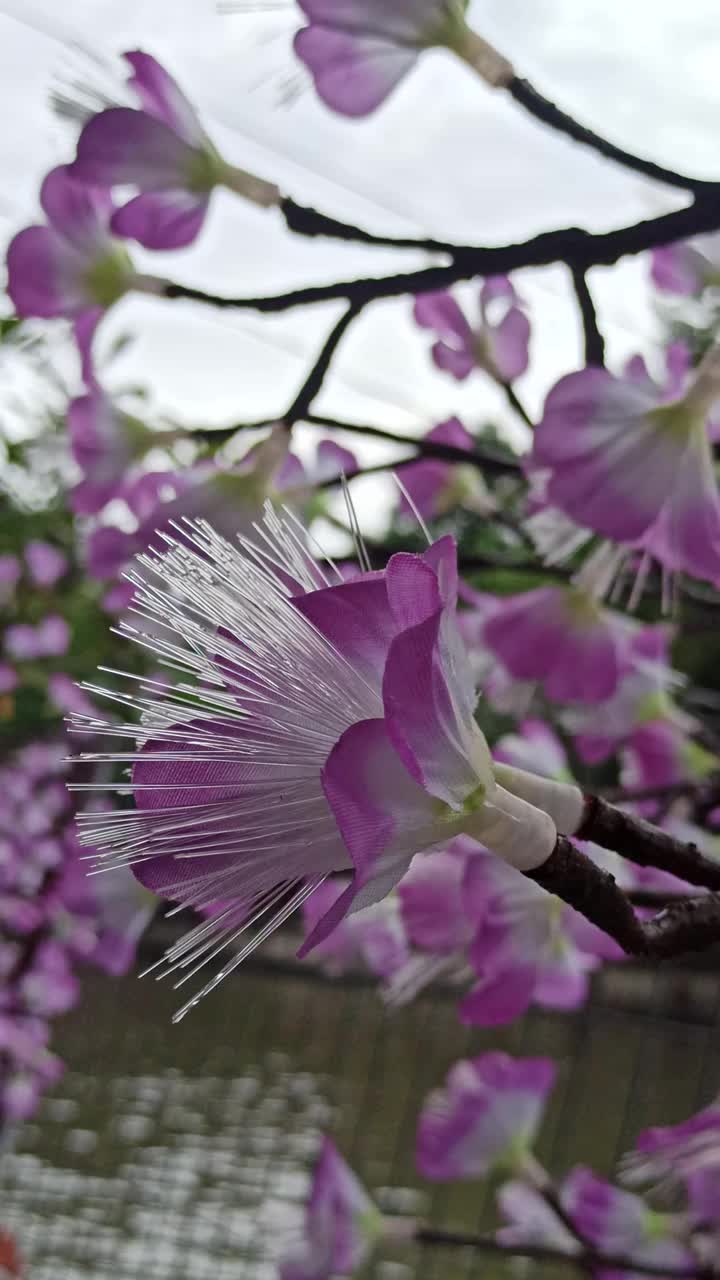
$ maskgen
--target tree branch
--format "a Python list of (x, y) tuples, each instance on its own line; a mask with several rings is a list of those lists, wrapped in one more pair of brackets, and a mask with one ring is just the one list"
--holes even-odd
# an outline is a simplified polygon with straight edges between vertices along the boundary
[(587, 281), (585, 269), (577, 265), (571, 267), (572, 280), (581, 315), (583, 327), (585, 344), (584, 351), (585, 365), (603, 367), (605, 359), (605, 342), (598, 325), (594, 302)]
[(169, 299), (187, 299), (222, 308), (255, 310), (261, 313), (278, 313), (295, 307), (342, 299), (365, 304), (376, 299), (398, 297), (445, 289), (459, 281), (563, 262), (570, 266), (579, 265), (584, 269), (598, 265), (612, 265), (624, 256), (637, 254), (705, 232), (720, 230), (720, 188), (713, 186), (689, 207), (607, 232), (593, 233), (573, 227), (546, 232), (519, 243), (494, 247), (454, 246), (452, 263), (381, 277), (369, 277), (301, 288), (277, 295), (257, 297), (231, 297), (210, 294), (171, 281), (166, 284), (161, 295)]
[(361, 301), (352, 301), (333, 328), (300, 390), (289, 408), (283, 416), (282, 420), (289, 428), (305, 416), (322, 388), (324, 380), (337, 349), (345, 333), (354, 320), (360, 315), (366, 303)]
[(471, 465), (489, 474), (511, 474), (520, 475), (520, 462), (484, 448), (465, 449), (461, 447), (421, 438), (410, 437), (388, 429), (348, 422), (334, 418), (309, 413), (304, 415), (304, 422), (330, 430), (339, 430), (414, 448), (418, 457), (433, 458), (450, 463)]
[(528, 877), (576, 909), (590, 921), (615, 940), (625, 953), (635, 957), (658, 960), (671, 958), (688, 952), (705, 950), (720, 941), (720, 894), (708, 894), (700, 898), (682, 898), (650, 919), (642, 920), (635, 915), (630, 901), (610, 874), (600, 869), (565, 837), (559, 835), (553, 855), (540, 867), (527, 873)]
[(516, 76), (507, 87), (513, 99), (535, 118), (547, 126), (628, 169), (660, 183), (695, 193), (716, 192), (720, 189), (720, 184), (687, 176), (635, 155), (615, 145), (592, 130), (580, 124), (543, 95), (528, 81)]
[(615, 807), (600, 797), (588, 795), (586, 799), (585, 816), (576, 834), (578, 839), (590, 841), (615, 852), (640, 865), (654, 867), (668, 872), (687, 882), (720, 892), (720, 862), (705, 855), (694, 844), (681, 841), (637, 816)]
[(530, 1244), (505, 1245), (494, 1237), (457, 1232), (431, 1227), (422, 1227), (417, 1230), (414, 1239), (421, 1246), (457, 1249), (473, 1249), (490, 1256), (510, 1258), (519, 1257), (540, 1261), (561, 1263), (575, 1266), (586, 1271), (604, 1270), (622, 1272), (672, 1280), (713, 1280), (719, 1273), (713, 1268), (709, 1269), (699, 1263), (695, 1266), (677, 1267), (662, 1264), (637, 1261), (626, 1255), (606, 1254), (587, 1248), (571, 1252), (550, 1246)]
[(455, 249), (452, 243), (440, 241), (430, 238), (394, 238), (370, 233), (352, 224), (346, 223), (318, 211), (311, 207), (299, 205), (292, 198), (286, 197), (279, 204), (288, 229), (295, 233), (311, 238), (320, 237), (336, 239), (350, 243), (361, 243), (367, 245), (447, 254), (452, 255)]

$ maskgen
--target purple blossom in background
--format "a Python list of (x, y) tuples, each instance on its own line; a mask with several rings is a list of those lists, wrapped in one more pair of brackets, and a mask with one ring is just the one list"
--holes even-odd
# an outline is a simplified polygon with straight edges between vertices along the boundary
[(174, 79), (152, 56), (139, 50), (123, 55), (133, 71), (128, 82), (141, 104), (141, 109), (114, 106), (92, 117), (81, 132), (71, 173), (77, 181), (106, 188), (131, 185), (140, 189), (135, 197), (113, 213), (111, 225), (114, 235), (134, 239), (148, 249), (175, 249), (189, 245), (197, 237), (205, 221), (213, 188), (224, 185), (260, 205), (269, 206), (279, 203), (278, 188), (226, 163), (208, 138), (196, 112)]
[[(682, 1269), (691, 1267), (694, 1260), (691, 1251), (677, 1238), (683, 1227), (682, 1218), (651, 1209), (640, 1197), (615, 1187), (599, 1178), (588, 1169), (579, 1167), (573, 1170), (565, 1182), (563, 1189), (563, 1202), (583, 1237), (603, 1253), (629, 1257), (643, 1265)], [(635, 1280), (637, 1273), (605, 1270), (601, 1272), (602, 1280)]]
[[(402, 514), (416, 519), (413, 508), (424, 518), (433, 519), (443, 515), (458, 505), (468, 508), (480, 515), (489, 513), (495, 506), (478, 469), (472, 465), (445, 462), (440, 459), (425, 458), (404, 468), (402, 474), (403, 486), (410, 500), (401, 492), (398, 508)], [(432, 442), (447, 444), (473, 452), (475, 441), (456, 417), (434, 427), (424, 439)]]
[(48, 1049), (49, 1021), (75, 1005), (80, 993), (77, 964), (90, 962), (112, 973), (125, 972), (131, 963), (140, 934), (152, 911), (152, 903), (128, 873), (100, 886), (87, 876), (88, 864), (82, 861), (75, 831), (75, 808), (67, 786), (66, 741), (32, 743), (0, 766), (0, 919), (2, 923), (0, 1010), (0, 1126), (31, 1116), (42, 1092), (59, 1078), (63, 1065)]
[(602, 608), (589, 594), (578, 587), (543, 587), (503, 600), (488, 619), (483, 634), (485, 645), (498, 656), (516, 680), (540, 682), (547, 697), (559, 702), (600, 703), (612, 696), (617, 689), (625, 663), (632, 624), (623, 616)]
[(74, 511), (81, 515), (95, 514), (115, 496), (121, 496), (129, 480), (127, 473), (132, 464), (154, 443), (162, 443), (162, 437), (154, 436), (141, 422), (116, 408), (109, 396), (96, 383), (87, 393), (72, 400), (68, 407), (67, 422), (70, 447), (75, 461), (83, 472), (83, 478), (71, 492), (69, 500)]
[(49, 318), (63, 316), (72, 319), (86, 380), (92, 381), (91, 343), (95, 329), (105, 311), (131, 289), (157, 290), (161, 282), (137, 274), (124, 248), (111, 234), (110, 225), (113, 207), (109, 192), (102, 186), (89, 186), (74, 179), (68, 166), (60, 166), (49, 173), (42, 184), (40, 201), (48, 223), (25, 228), (14, 237), (7, 251), (8, 291), (19, 315)]
[[(208, 520), (215, 530), (235, 543), (239, 535), (254, 536), (254, 524), (261, 520), (264, 501), (280, 493), (285, 501), (301, 502), (310, 496), (313, 484), (357, 468), (354, 455), (330, 442), (322, 442), (310, 467), (306, 468), (289, 450), (289, 438), (284, 428), (278, 427), (250, 450), (241, 461), (230, 469), (222, 469), (213, 462), (202, 462), (183, 471), (171, 472), (151, 472), (129, 477), (120, 491), (135, 521), (135, 528), (129, 532), (110, 525), (99, 525), (90, 535), (86, 549), (89, 573), (100, 578), (112, 577), (122, 569), (133, 556), (148, 549), (163, 549), (162, 535), (175, 525), (196, 517)], [(132, 444), (136, 432), (131, 428), (128, 443)], [(173, 537), (181, 536), (174, 526)]]
[(669, 343), (664, 353), (665, 376), (664, 381), (659, 381), (650, 375), (645, 359), (641, 354), (631, 357), (626, 363), (623, 370), (623, 377), (645, 387), (666, 401), (672, 401), (680, 398), (687, 389), (693, 371), (692, 354), (686, 343), (680, 339)]
[(64, 656), (69, 646), (71, 638), (71, 629), (63, 617), (54, 614), (48, 616), (35, 626), (24, 623), (13, 624), (4, 631), (4, 648), (7, 655), (18, 661), (30, 661), (43, 658)]
[(368, 1260), (374, 1244), (383, 1232), (383, 1218), (371, 1199), (329, 1138), (325, 1137), (316, 1166), (306, 1210), (302, 1241), (288, 1252), (280, 1266), (280, 1280), (330, 1280), (337, 1276), (351, 1276)]
[(694, 237), (688, 241), (662, 247), (653, 251), (651, 273), (654, 284), (663, 291), (683, 296), (698, 294), (707, 286), (716, 286), (720, 281), (720, 233), (710, 233)]
[[(381, 979), (389, 979), (406, 965), (408, 958), (408, 944), (400, 915), (398, 902), (392, 898), (386, 898), (381, 902), (345, 917), (329, 936), (315, 946), (314, 958), (327, 973), (336, 976), (365, 969)], [(302, 905), (303, 926), (306, 934), (310, 935), (316, 926), (335, 904), (347, 887), (348, 880), (332, 878), (320, 885)]]
[(580, 525), (623, 545), (643, 551), (669, 569), (720, 583), (720, 504), (707, 426), (708, 415), (718, 396), (714, 352), (709, 355), (683, 399), (667, 403), (652, 387), (632, 378), (618, 378), (604, 369), (590, 368), (564, 377), (550, 392), (533, 440), (532, 466), (548, 472), (546, 499)]
[(508, 65), (501, 59), (497, 68), (487, 63), (487, 46), (468, 28), (464, 18), (466, 0), (398, 0), (391, 6), (383, 0), (297, 0), (308, 22), (295, 36), (294, 52), (310, 71), (319, 97), (334, 111), (352, 117), (363, 117), (378, 108), (414, 66), (424, 50), (436, 46), (445, 46), (464, 58), (490, 80), (507, 74)]
[(589, 973), (598, 966), (598, 957), (580, 946), (572, 934), (576, 912), (513, 869), (495, 860), (476, 858), (468, 862), (463, 887), (466, 911), (476, 924), (476, 932), (469, 949), (469, 960), (478, 980), (460, 1006), (460, 1018), (468, 1024), (488, 1026), (505, 1024), (522, 1015), (533, 1002), (545, 1007), (568, 1010), (579, 1007), (587, 998)]
[(527, 371), (529, 356), (530, 324), (512, 284), (506, 277), (490, 277), (482, 286), (479, 296), (479, 319), (475, 325), (471, 324), (451, 294), (447, 292), (430, 293), (418, 296), (414, 305), (414, 319), (419, 326), (433, 330), (438, 337), (431, 354), (437, 367), (460, 380), (466, 379), (475, 368), (483, 370), (500, 383), (510, 383)]
[(543, 1058), (515, 1059), (504, 1053), (490, 1052), (474, 1059), (458, 1062), (451, 1069), (444, 1087), (430, 1094), (421, 1112), (417, 1141), (417, 1162), (420, 1172), (429, 1179), (441, 1181), (482, 1177), (494, 1171), (512, 1172), (522, 1169), (538, 1131), (547, 1097), (554, 1082), (555, 1070), (551, 1061)]
[(672, 1126), (659, 1126), (644, 1131), (637, 1140), (635, 1150), (624, 1158), (624, 1180), (630, 1185), (645, 1186), (657, 1184), (682, 1185), (687, 1192), (691, 1209), (700, 1221), (716, 1221), (720, 1215), (720, 1105), (716, 1100), (710, 1105), (679, 1124)]
[(26, 543), (24, 550), (24, 558), (32, 583), (36, 586), (42, 588), (52, 588), (68, 572), (69, 562), (67, 555), (52, 544), (38, 539), (34, 539)]

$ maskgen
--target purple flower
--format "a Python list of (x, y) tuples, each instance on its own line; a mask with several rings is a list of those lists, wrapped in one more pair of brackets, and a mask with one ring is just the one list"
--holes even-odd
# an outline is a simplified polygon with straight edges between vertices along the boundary
[(283, 1259), (280, 1268), (280, 1280), (331, 1280), (336, 1276), (350, 1276), (368, 1260), (374, 1244), (383, 1232), (383, 1218), (369, 1196), (330, 1140), (325, 1137), (315, 1170), (310, 1195), (306, 1209), (302, 1242)]
[[(345, 917), (327, 938), (315, 947), (314, 956), (326, 972), (335, 975), (366, 969), (377, 977), (389, 979), (408, 962), (408, 944), (397, 902), (394, 898), (386, 898), (381, 902)], [(302, 906), (303, 922), (306, 934), (310, 935), (318, 924), (331, 909), (348, 886), (347, 879), (330, 879), (319, 885)]]
[(432, 357), (437, 367), (460, 380), (466, 379), (475, 368), (482, 369), (501, 384), (510, 383), (524, 373), (528, 367), (530, 326), (510, 279), (500, 276), (487, 279), (481, 289), (479, 297), (479, 320), (473, 327), (451, 294), (443, 292), (420, 295), (413, 306), (416, 324), (434, 331), (438, 338), (432, 349)]
[(40, 200), (48, 224), (28, 227), (14, 237), (7, 251), (8, 292), (20, 316), (67, 317), (73, 321), (86, 381), (92, 380), (91, 345), (94, 330), (105, 311), (131, 289), (157, 290), (161, 282), (137, 275), (123, 246), (111, 236), (110, 224), (113, 208), (109, 194), (103, 186), (89, 186), (74, 179), (68, 166), (60, 166), (49, 173), (42, 184)]
[(481, 1177), (498, 1170), (513, 1171), (521, 1169), (538, 1131), (546, 1098), (554, 1082), (555, 1068), (549, 1059), (514, 1059), (502, 1052), (490, 1052), (471, 1060), (460, 1061), (452, 1067), (444, 1087), (430, 1094), (423, 1108), (418, 1126), (417, 1165), (424, 1177), (439, 1181)]
[(458, 4), (450, 0), (400, 0), (390, 6), (383, 0), (298, 0), (308, 22), (295, 36), (294, 47), (297, 55), (310, 71), (319, 97), (333, 110), (347, 116), (360, 117), (375, 111), (414, 66), (423, 51), (434, 46), (447, 47), (474, 67), (485, 80), (492, 84), (508, 83), (513, 73), (511, 66), (467, 26), (464, 18), (465, 2)]
[(694, 237), (690, 240), (653, 250), (651, 274), (654, 284), (663, 291), (685, 296), (701, 293), (706, 286), (716, 286), (720, 280), (720, 233), (711, 233)]
[[(413, 508), (424, 518), (432, 519), (441, 516), (458, 504), (485, 515), (493, 508), (493, 502), (478, 469), (471, 464), (445, 462), (440, 459), (422, 458), (418, 462), (403, 469), (403, 484), (411, 501), (402, 493), (400, 500), (400, 511), (415, 518)], [(431, 429), (425, 438), (429, 441), (452, 445), (473, 452), (474, 440), (456, 417)]]
[(32, 581), (35, 586), (46, 588), (51, 588), (67, 573), (69, 565), (68, 557), (54, 545), (41, 540), (31, 540), (24, 547), (24, 558)]
[(643, 1132), (637, 1140), (635, 1151), (625, 1156), (623, 1178), (629, 1185), (644, 1185), (660, 1183), (673, 1185), (679, 1182), (687, 1189), (691, 1207), (700, 1220), (704, 1220), (707, 1212), (713, 1222), (720, 1216), (720, 1104), (716, 1101), (678, 1125), (651, 1128)]
[[(489, 750), (474, 718), (475, 691), (455, 623), (457, 569), (454, 542), (446, 537), (420, 555), (396, 554), (384, 571), (331, 582), (304, 549), (295, 524), (267, 508), (264, 528), (236, 548), (201, 523), (189, 524), (177, 546), (148, 564), (149, 582), (133, 574), (142, 621), (139, 635), (199, 680), (183, 710), (172, 690), (157, 699), (150, 736), (142, 731), (133, 772), (136, 811), (113, 816), (105, 862), (115, 865), (131, 860), (140, 879), (154, 891), (200, 909), (218, 901), (230, 904), (223, 919), (213, 922), (219, 932), (234, 932), (234, 919), (267, 917), (251, 949), (331, 872), (351, 871), (352, 881), (315, 928), (303, 951), (323, 940), (347, 913), (381, 900), (405, 873), (414, 855), (465, 832), (523, 868), (543, 863), (554, 847), (557, 833), (551, 817), (495, 783)], [(88, 819), (88, 842), (105, 845), (103, 813)]]
[(505, 1024), (522, 1015), (533, 1002), (545, 1007), (569, 1010), (579, 1007), (587, 997), (589, 972), (597, 966), (597, 956), (580, 947), (573, 936), (572, 925), (575, 913), (558, 899), (498, 860), (478, 858), (468, 861), (463, 888), (467, 913), (477, 921), (477, 930), (469, 951), (469, 961), (479, 980), (462, 1002), (460, 1012), (462, 1020), (471, 1025), (493, 1026)]
[(598, 703), (607, 700), (617, 689), (624, 666), (632, 625), (623, 617), (600, 607), (590, 595), (578, 587), (544, 587), (506, 599), (488, 620), (484, 629), (484, 642), (501, 660), (514, 678), (523, 681), (540, 681), (547, 697), (558, 702)]
[[(680, 1269), (690, 1267), (694, 1260), (690, 1251), (677, 1237), (682, 1225), (682, 1219), (652, 1209), (638, 1196), (615, 1187), (601, 1179), (588, 1169), (580, 1167), (572, 1170), (563, 1187), (563, 1202), (582, 1235), (599, 1251), (609, 1255), (624, 1256), (632, 1259), (646, 1268), (655, 1264), (660, 1267)], [(602, 1280), (638, 1280), (638, 1272), (603, 1269), (599, 1274)]]
[(720, 504), (707, 427), (708, 415), (718, 395), (716, 364), (719, 356), (713, 349), (702, 364), (684, 398), (668, 403), (651, 387), (631, 378), (618, 378), (603, 369), (590, 368), (563, 378), (550, 392), (534, 436), (532, 462), (536, 468), (548, 470), (546, 499), (580, 525), (625, 546), (642, 550), (668, 568), (720, 583)]
[(123, 55), (133, 71), (128, 83), (141, 103), (141, 110), (115, 106), (92, 117), (82, 130), (71, 172), (76, 180), (100, 187), (135, 185), (140, 193), (112, 215), (112, 230), (116, 235), (134, 239), (149, 249), (175, 249), (188, 245), (197, 237), (204, 223), (213, 189), (220, 184), (265, 207), (279, 203), (278, 188), (226, 163), (205, 134), (197, 114), (173, 78), (151, 55), (138, 50)]
[(153, 444), (153, 435), (141, 422), (117, 409), (107, 394), (96, 383), (88, 393), (73, 400), (68, 406), (67, 421), (70, 445), (74, 459), (83, 472), (83, 478), (71, 492), (70, 501), (74, 510), (81, 515), (95, 514), (115, 496), (120, 496), (128, 480), (127, 469)]
[(66, 621), (58, 615), (49, 615), (35, 626), (23, 623), (13, 624), (4, 631), (4, 646), (8, 655), (17, 660), (28, 661), (41, 658), (62, 656), (68, 649), (71, 638), (70, 628)]
[(161, 536), (171, 529), (175, 537), (182, 537), (178, 530), (186, 520), (198, 518), (209, 520), (218, 532), (233, 540), (240, 534), (253, 536), (255, 523), (261, 518), (263, 504), (275, 487), (277, 473), (284, 470), (304, 485), (305, 470), (300, 463), (288, 465), (288, 436), (284, 428), (272, 432), (231, 469), (223, 470), (209, 461), (180, 472), (150, 472), (129, 478), (121, 493), (135, 519), (135, 529), (128, 531), (106, 525), (97, 526), (88, 539), (87, 560), (90, 573), (99, 578), (113, 577), (132, 556), (149, 548), (161, 549), (164, 544)]
[[(685, 725), (671, 716), (662, 716), (639, 723), (633, 729), (623, 747), (621, 766), (621, 783), (630, 791), (669, 787), (690, 779), (698, 780), (716, 771), (720, 762), (715, 754), (708, 751), (690, 738)], [(650, 809), (643, 807), (643, 812), (650, 813), (654, 811), (651, 803)]]

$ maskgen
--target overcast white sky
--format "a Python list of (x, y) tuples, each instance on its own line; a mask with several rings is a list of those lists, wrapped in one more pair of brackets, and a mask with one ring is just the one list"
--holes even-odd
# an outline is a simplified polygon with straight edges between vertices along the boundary
[[(3, 241), (35, 213), (38, 183), (47, 167), (72, 156), (71, 137), (51, 118), (46, 101), (51, 82), (72, 65), (67, 43), (78, 39), (107, 55), (140, 45), (165, 61), (203, 112), (209, 131), (229, 158), (275, 181), (300, 200), (381, 231), (432, 234), (490, 244), (523, 237), (559, 224), (605, 229), (683, 204), (683, 195), (644, 181), (545, 131), (503, 95), (493, 94), (446, 54), (430, 53), (385, 107), (365, 122), (349, 122), (326, 111), (307, 87), (288, 105), (282, 91), (298, 72), (289, 47), (296, 16), (293, 3), (258, 14), (221, 15), (212, 0), (0, 0), (0, 173), (0, 231)], [(474, 0), (469, 16), (546, 94), (616, 141), (665, 163), (709, 177), (720, 176), (718, 145), (720, 28), (717, 0), (623, 0)], [(187, 303), (123, 301), (102, 329), (101, 350), (120, 329), (136, 328), (138, 341), (112, 368), (112, 380), (149, 382), (157, 405), (189, 421), (226, 422), (281, 413), (338, 311), (334, 305), (274, 318), (216, 313)], [(497, 392), (480, 372), (462, 385), (436, 373), (427, 359), (428, 336), (413, 328), (407, 299), (369, 307), (344, 344), (317, 410), (414, 431), (457, 412), (471, 425), (492, 414), (513, 421)], [(182, 253), (145, 256), (150, 269), (194, 285), (229, 293), (275, 292), (307, 283), (410, 266), (423, 260), (414, 256), (291, 237), (275, 212), (263, 213), (222, 194), (198, 245)], [(522, 273), (515, 282), (533, 311), (533, 369), (518, 387), (534, 413), (554, 379), (580, 364), (580, 333), (564, 271), (555, 268)], [(613, 364), (636, 350), (653, 351), (654, 324), (646, 287), (647, 263), (630, 262), (591, 277)]]

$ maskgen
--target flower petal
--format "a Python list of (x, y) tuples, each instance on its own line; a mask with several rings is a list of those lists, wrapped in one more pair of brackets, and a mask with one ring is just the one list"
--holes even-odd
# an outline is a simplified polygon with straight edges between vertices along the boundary
[(413, 311), (415, 321), (420, 327), (432, 329), (441, 339), (454, 338), (461, 349), (470, 350), (474, 338), (470, 325), (455, 298), (448, 291), (438, 291), (419, 295), (416, 299)]
[(533, 464), (551, 469), (546, 498), (583, 526), (625, 542), (637, 539), (648, 529), (673, 489), (685, 445), (682, 434), (660, 424), (652, 414), (658, 410), (658, 400), (645, 385), (615, 378), (605, 370), (590, 368), (561, 379), (546, 399), (543, 418), (536, 428), (533, 450)]
[(369, 114), (382, 104), (396, 86), (413, 67), (418, 57), (416, 50), (396, 44), (380, 36), (354, 33), (314, 24), (297, 31), (294, 40), (294, 49), (297, 56), (307, 67), (313, 78), (318, 95), (331, 109), (351, 117), (361, 117)]
[(209, 197), (195, 195), (183, 189), (177, 189), (158, 192), (143, 192), (116, 211), (112, 219), (112, 230), (118, 236), (135, 240), (148, 249), (167, 250), (185, 247), (196, 239), (204, 223), (209, 204)]
[(432, 359), (437, 368), (452, 375), (459, 381), (465, 380), (476, 366), (476, 360), (474, 354), (467, 350), (458, 350), (439, 340), (432, 347)]
[(200, 147), (205, 143), (205, 136), (196, 111), (173, 78), (155, 58), (140, 50), (126, 52), (123, 56), (133, 70), (133, 75), (128, 78), (128, 85), (137, 93), (144, 111), (164, 122), (191, 146)]
[(390, 608), (385, 577), (381, 572), (292, 598), (293, 606), (308, 619), (331, 643), (337, 651), (379, 695), (382, 687), (382, 679), (386, 659), (391, 643), (398, 631), (398, 624)]
[(529, 359), (530, 324), (528, 318), (523, 311), (513, 306), (498, 325), (488, 327), (488, 333), (491, 345), (493, 361), (502, 380), (506, 382), (511, 382), (520, 376), (527, 370)]
[(40, 203), (51, 226), (79, 250), (86, 254), (91, 247), (97, 247), (108, 240), (108, 226), (113, 207), (111, 196), (104, 184), (90, 186), (73, 177), (72, 166), (64, 165), (51, 170), (44, 179), (40, 194)]
[(522, 1016), (531, 1004), (537, 983), (537, 973), (535, 968), (518, 966), (489, 975), (476, 984), (462, 1001), (459, 1008), (460, 1019), (465, 1025), (486, 1026), (496, 1026), (505, 1025)]
[(22, 316), (49, 318), (72, 314), (86, 306), (88, 301), (82, 278), (87, 261), (54, 231), (47, 226), (30, 226), (18, 233), (12, 240), (7, 251), (8, 293), (18, 313)]
[(642, 546), (670, 570), (684, 572), (720, 585), (720, 500), (707, 438), (703, 437), (691, 441), (677, 470), (673, 489), (658, 518), (642, 539)]
[(455, 808), (461, 808), (466, 799), (482, 785), (492, 786), (492, 772), (489, 750), (469, 711), (464, 673), (452, 650), (454, 623), (440, 609), (423, 622), (402, 632), (393, 642), (388, 655), (383, 682), (383, 699), (388, 732), (397, 752), (411, 775), (425, 790)]
[(84, 128), (78, 140), (76, 160), (71, 167), (72, 174), (82, 181), (108, 187), (120, 184), (133, 184), (147, 191), (159, 191), (188, 186), (192, 179), (198, 152), (179, 137), (168, 124), (140, 110), (119, 107), (108, 109), (91, 118)]

